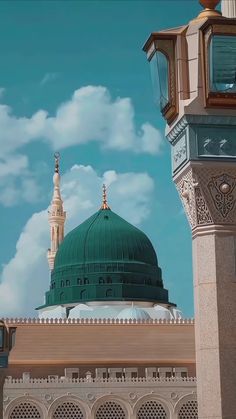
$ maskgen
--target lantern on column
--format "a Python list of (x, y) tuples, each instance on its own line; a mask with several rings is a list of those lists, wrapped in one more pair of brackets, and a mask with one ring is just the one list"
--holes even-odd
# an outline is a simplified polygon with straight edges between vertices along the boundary
[(196, 362), (199, 418), (236, 418), (236, 400), (235, 396), (236, 380), (235, 368), (236, 356), (236, 308), (236, 285), (235, 262), (236, 230), (236, 52), (236, 19), (223, 17), (219, 11), (215, 9), (220, 0), (200, 0), (204, 10), (187, 25), (152, 33), (144, 46), (150, 64), (154, 89), (163, 115), (166, 120), (166, 136), (171, 145), (173, 178), (192, 230), (194, 278)]

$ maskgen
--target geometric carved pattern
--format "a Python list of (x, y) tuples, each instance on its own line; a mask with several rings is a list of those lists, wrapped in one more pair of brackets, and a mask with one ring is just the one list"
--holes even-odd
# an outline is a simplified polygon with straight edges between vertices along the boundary
[(39, 411), (36, 406), (28, 402), (23, 402), (14, 407), (14, 408), (10, 415), (10, 419), (40, 419), (41, 417), (41, 415)]
[(212, 177), (208, 185), (209, 190), (216, 208), (221, 214), (225, 218), (234, 207), (236, 199), (236, 191), (235, 187), (236, 183), (236, 179), (233, 177), (226, 174), (219, 175), (221, 176)]
[(182, 406), (178, 415), (178, 419), (198, 419), (198, 412), (197, 401), (193, 400), (191, 400), (187, 402)]
[(202, 195), (201, 190), (199, 187), (196, 187), (195, 190), (195, 199), (196, 205), (197, 223), (200, 225), (212, 224), (212, 218), (209, 212), (208, 208), (204, 199)]
[(152, 400), (145, 402), (140, 408), (138, 411), (137, 415), (137, 419), (165, 419), (167, 418), (167, 414), (163, 406), (159, 403), (155, 401), (150, 401)]
[(99, 407), (96, 413), (96, 419), (125, 419), (126, 416), (124, 411), (121, 406), (117, 403), (113, 401), (107, 401)]
[(176, 186), (184, 206), (186, 214), (189, 220), (189, 222), (192, 228), (196, 225), (196, 214), (195, 199), (194, 192), (195, 182), (193, 178), (192, 171), (191, 169), (183, 178), (181, 178), (179, 182), (177, 182)]
[(53, 419), (84, 419), (84, 417), (83, 413), (77, 404), (76, 404), (72, 402), (65, 402), (61, 404), (57, 407), (57, 408), (53, 414)]
[(186, 171), (175, 178), (176, 186), (184, 206), (185, 211), (192, 229), (194, 229), (198, 226), (208, 226), (213, 224), (218, 225), (236, 225), (236, 168), (231, 168), (225, 172), (221, 172), (218, 168), (212, 167), (207, 167), (203, 165), (199, 166), (188, 167)]

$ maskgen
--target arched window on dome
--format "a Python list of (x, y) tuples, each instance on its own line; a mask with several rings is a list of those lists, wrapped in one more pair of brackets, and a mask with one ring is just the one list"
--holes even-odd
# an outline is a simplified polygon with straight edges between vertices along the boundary
[(127, 283), (127, 279), (126, 278), (124, 275), (121, 275), (121, 279), (120, 282), (124, 284)]
[(112, 289), (107, 289), (106, 292), (106, 297), (112, 297), (113, 295)]
[(80, 295), (80, 299), (82, 299), (82, 300), (86, 298), (87, 298), (87, 290), (85, 289), (83, 290), (81, 290)]

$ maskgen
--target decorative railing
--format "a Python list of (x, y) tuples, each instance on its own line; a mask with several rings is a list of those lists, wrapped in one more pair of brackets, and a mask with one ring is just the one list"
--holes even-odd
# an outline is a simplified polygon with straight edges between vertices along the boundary
[(121, 378), (82, 378), (74, 379), (65, 377), (51, 378), (17, 378), (7, 377), (5, 380), (5, 386), (10, 387), (8, 386), (31, 385), (45, 385), (52, 384), (65, 386), (82, 384), (91, 385), (99, 383), (100, 384), (117, 384), (117, 383), (126, 385), (131, 384), (161, 384), (179, 384), (183, 385), (188, 383), (191, 384), (196, 383), (196, 377), (186, 377), (154, 378), (145, 377), (129, 378), (125, 377)]
[(86, 325), (93, 324), (91, 325), (101, 324), (114, 325), (119, 324), (117, 325), (124, 324), (122, 325), (131, 324), (145, 324), (150, 325), (156, 324), (161, 325), (159, 324), (171, 325), (175, 324), (180, 325), (185, 325), (194, 324), (194, 319), (173, 319), (169, 320), (163, 319), (149, 319), (145, 320), (127, 319), (103, 319), (85, 318), (63, 319), (59, 318), (59, 319), (50, 318), (45, 319), (35, 318), (4, 318), (3, 320), (8, 324), (54, 324), (52, 325), (59, 324), (75, 325), (74, 324)]

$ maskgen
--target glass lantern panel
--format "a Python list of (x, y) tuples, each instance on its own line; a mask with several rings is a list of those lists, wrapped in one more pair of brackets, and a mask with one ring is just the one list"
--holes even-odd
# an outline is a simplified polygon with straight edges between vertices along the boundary
[(236, 92), (236, 36), (218, 35), (214, 35), (211, 39), (210, 43), (209, 56), (210, 64), (209, 62), (210, 72), (210, 91), (213, 92), (232, 93)]
[(157, 51), (153, 57), (151, 61), (151, 74), (154, 93), (154, 99), (156, 104), (163, 110), (169, 102), (169, 65), (167, 57), (161, 52)]

